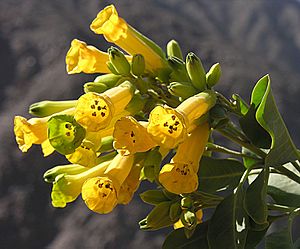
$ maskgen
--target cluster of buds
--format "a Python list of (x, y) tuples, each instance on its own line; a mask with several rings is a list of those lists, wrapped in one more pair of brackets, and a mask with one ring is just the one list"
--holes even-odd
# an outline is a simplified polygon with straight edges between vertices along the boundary
[[(95, 212), (103, 214), (111, 212), (118, 204), (129, 204), (141, 181), (146, 179), (159, 185), (158, 189), (142, 194), (142, 200), (158, 206), (141, 223), (141, 228), (154, 229), (173, 224), (176, 228), (182, 226), (189, 228), (194, 227), (201, 220), (202, 210), (194, 205), (193, 200), (188, 196), (197, 190), (199, 164), (210, 135), (209, 112), (217, 103), (217, 96), (212, 88), (219, 80), (221, 72), (220, 65), (216, 64), (206, 73), (199, 58), (193, 53), (188, 53), (185, 61), (178, 43), (173, 40), (167, 44), (166, 53), (156, 44), (129, 25), (118, 14), (114, 6), (110, 5), (103, 9), (91, 23), (90, 28), (94, 33), (103, 35), (106, 40), (122, 49), (111, 47), (105, 53), (84, 42), (74, 39), (66, 56), (66, 69), (69, 74), (82, 73), (100, 73), (93, 82), (84, 83), (84, 94), (75, 100), (59, 101), (41, 101), (30, 106), (29, 111), (34, 117), (29, 119), (19, 116), (15, 116), (14, 127), (17, 142), (21, 151), (26, 152), (34, 144), (40, 144), (45, 157), (56, 151), (66, 157), (70, 164), (53, 167), (44, 173), (44, 180), (53, 185), (51, 196), (53, 207), (64, 207), (80, 195), (89, 209)], [(167, 220), (163, 218), (164, 212), (167, 212)]]

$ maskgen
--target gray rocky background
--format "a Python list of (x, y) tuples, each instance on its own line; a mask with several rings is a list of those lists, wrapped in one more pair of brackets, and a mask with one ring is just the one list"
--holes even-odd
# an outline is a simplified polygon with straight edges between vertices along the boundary
[(94, 77), (87, 75), (68, 76), (65, 71), (64, 57), (73, 38), (79, 38), (104, 50), (109, 46), (101, 37), (93, 34), (89, 29), (89, 25), (99, 10), (110, 3), (115, 3), (120, 14), (133, 26), (162, 46), (169, 40), (173, 38), (181, 42), (184, 52), (193, 51), (201, 57), (206, 68), (216, 62), (220, 62), (223, 70), (223, 76), (218, 89), (228, 96), (235, 92), (248, 99), (255, 82), (266, 73), (270, 73), (272, 80), (272, 88), (281, 112), (298, 147), (300, 143), (299, 131), (300, 123), (299, 108), (300, 82), (300, 2), (283, 0), (250, 1), (226, 0), (212, 1), (206, 0), (124, 0), (120, 1), (80, 0), (51, 1), (39, 0), (0, 0), (0, 137), (1, 141), (0, 152), (0, 249), (35, 249), (46, 248), (50, 249), (131, 248), (159, 248), (167, 231), (157, 232), (143, 232), (138, 230), (138, 221), (146, 215), (149, 208), (137, 198), (128, 206), (118, 208), (108, 215), (98, 215), (88, 211), (80, 199), (63, 210), (51, 208), (50, 197), (50, 186), (42, 181), (42, 174), (51, 166), (66, 162), (63, 157), (56, 155), (43, 159), (39, 146), (34, 146), (28, 153), (22, 154), (18, 149), (14, 139), (12, 123), (14, 114), (28, 117), (27, 108), (33, 102), (42, 100), (75, 99), (82, 93), (82, 84)]

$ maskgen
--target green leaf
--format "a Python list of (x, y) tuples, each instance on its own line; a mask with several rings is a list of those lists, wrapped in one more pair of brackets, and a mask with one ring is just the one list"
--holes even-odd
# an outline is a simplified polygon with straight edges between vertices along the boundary
[(205, 192), (210, 192), (210, 193), (225, 189), (234, 189), (237, 185), (245, 169), (245, 167), (238, 161), (234, 159), (216, 159), (208, 157), (202, 157), (200, 164), (199, 173), (199, 190)]
[(233, 94), (232, 97), (236, 102), (237, 107), (241, 114), (244, 115), (248, 112), (249, 107), (245, 101), (246, 100), (244, 100), (237, 94)]
[(208, 243), (207, 240), (207, 236), (208, 222), (205, 222), (197, 225), (193, 234), (189, 239), (187, 239), (184, 232), (184, 228), (177, 229), (171, 232), (166, 238), (166, 239), (163, 244), (162, 249), (200, 249), (198, 248), (205, 249), (209, 249)]
[(260, 173), (247, 189), (246, 192), (244, 202), (245, 208), (249, 216), (258, 224), (263, 224), (267, 222), (268, 212), (266, 201), (267, 192), (267, 188), (269, 172), (268, 168), (266, 166)]
[(248, 217), (243, 207), (243, 196), (244, 196), (242, 188), (238, 189), (232, 194), (225, 198), (217, 207), (211, 219), (208, 230), (208, 242), (211, 249), (240, 249), (244, 248), (246, 240), (247, 233), (249, 228)]
[(266, 237), (265, 249), (293, 249), (293, 246), (289, 230), (286, 226), (284, 229), (278, 232), (275, 232), (267, 236)]
[(169, 215), (170, 209), (172, 202), (170, 201), (166, 202), (162, 202), (155, 206), (145, 219), (144, 219), (139, 223), (140, 225), (140, 229), (145, 230), (158, 230), (158, 229), (172, 225), (173, 223)]
[(294, 161), (300, 158), (299, 154), (293, 142), (292, 141), (288, 131), (282, 118), (278, 110), (271, 90), (269, 74), (260, 79), (257, 83), (252, 93), (253, 101), (258, 103), (261, 98), (261, 101), (257, 109), (256, 118), (259, 123), (270, 135), (272, 139), (272, 142), (270, 150), (265, 160), (266, 165), (275, 167), (280, 166), (288, 162)]
[[(252, 166), (256, 164), (260, 162), (259, 161), (253, 158), (243, 157), (243, 162), (246, 168), (250, 168), (248, 167)], [(242, 147), (242, 153), (247, 155), (254, 156), (256, 155), (248, 149), (244, 147)]]
[[(290, 207), (300, 207), (300, 195), (295, 194), (286, 192), (282, 190), (272, 186), (269, 186), (268, 189), (268, 194), (272, 197), (276, 204), (282, 205)], [(300, 186), (296, 187), (300, 190)]]
[(245, 249), (254, 249), (257, 244), (262, 240), (266, 233), (268, 229), (268, 228), (265, 229), (261, 231), (257, 231), (251, 230), (249, 228), (246, 241), (245, 245)]
[(169, 200), (166, 196), (162, 190), (148, 190), (140, 194), (140, 196), (143, 201), (144, 202), (149, 204), (156, 205), (162, 202), (169, 201)]
[(271, 142), (271, 138), (269, 134), (263, 129), (257, 121), (255, 117), (256, 112), (255, 105), (252, 103), (247, 113), (239, 121), (241, 127), (243, 131), (253, 144), (258, 147), (263, 148), (270, 148)]
[[(291, 207), (300, 207), (300, 188), (298, 183), (294, 181), (287, 177), (287, 176), (275, 173), (271, 173), (269, 178), (268, 187), (268, 193), (273, 199), (276, 203), (277, 204), (283, 205)], [(291, 163), (288, 163), (283, 166), (296, 174), (299, 174), (296, 170)]]

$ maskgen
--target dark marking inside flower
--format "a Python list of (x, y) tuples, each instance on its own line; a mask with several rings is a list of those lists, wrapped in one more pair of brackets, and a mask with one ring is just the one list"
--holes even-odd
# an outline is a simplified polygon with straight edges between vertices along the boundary
[(93, 111), (92, 116), (97, 116), (96, 112), (94, 112)]
[(95, 105), (91, 105), (91, 109), (95, 109)]
[(101, 116), (104, 117), (105, 117), (105, 113), (103, 112), (101, 112)]
[(98, 112), (99, 111), (102, 109), (99, 105), (97, 108)]
[(71, 133), (70, 132), (66, 132), (66, 136), (71, 136)]
[(72, 125), (68, 123), (66, 125), (65, 123), (65, 128), (69, 129), (70, 131), (72, 129)]

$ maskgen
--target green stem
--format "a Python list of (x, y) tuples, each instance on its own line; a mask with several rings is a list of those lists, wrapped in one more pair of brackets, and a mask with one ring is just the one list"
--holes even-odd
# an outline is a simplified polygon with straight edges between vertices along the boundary
[(220, 93), (218, 92), (216, 92), (217, 95), (222, 104), (234, 114), (237, 114), (235, 115), (242, 117), (240, 116), (244, 116), (242, 114), (235, 109), (233, 108), (233, 104), (224, 96)]
[(216, 131), (220, 132), (223, 136), (236, 143), (246, 148), (259, 156), (263, 159), (265, 158), (267, 154), (260, 149), (253, 145), (249, 143), (243, 141), (234, 136), (229, 132), (224, 129), (216, 129)]
[(208, 143), (207, 145), (207, 149), (210, 151), (221, 152), (219, 153), (224, 153), (241, 157), (253, 159), (260, 160), (258, 157), (246, 154), (236, 151), (232, 150), (222, 146), (211, 143)]

